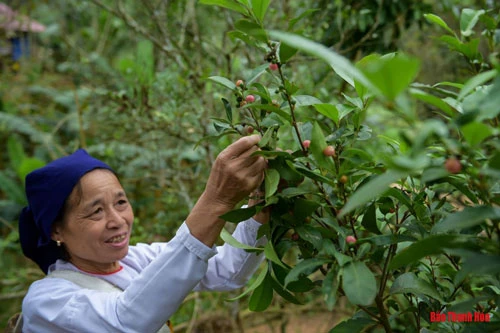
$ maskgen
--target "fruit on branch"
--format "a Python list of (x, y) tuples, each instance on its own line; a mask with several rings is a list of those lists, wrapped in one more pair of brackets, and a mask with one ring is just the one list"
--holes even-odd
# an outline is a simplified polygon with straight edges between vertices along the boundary
[(245, 130), (246, 130), (247, 134), (252, 134), (254, 131), (254, 127), (252, 126), (247, 126)]
[(274, 63), (272, 63), (269, 65), (269, 69), (272, 71), (275, 71), (279, 69), (279, 68), (278, 64)]
[(328, 146), (323, 150), (323, 154), (328, 157), (335, 156), (335, 148), (332, 146)]
[(247, 95), (245, 100), (247, 101), (245, 102), (252, 103), (255, 101), (255, 96), (251, 95)]
[(462, 170), (462, 166), (460, 162), (457, 158), (453, 157), (449, 157), (445, 162), (445, 169), (449, 172), (453, 174), (457, 174), (458, 173)]
[(243, 85), (244, 84), (243, 80), (240, 79), (236, 81), (236, 86), (239, 87)]
[(304, 148), (307, 149), (310, 147), (311, 141), (309, 140), (304, 140), (302, 143)]
[(348, 181), (348, 177), (346, 175), (342, 175), (339, 179), (339, 182), (343, 184), (346, 184)]
[(354, 236), (350, 235), (346, 237), (346, 242), (349, 244), (354, 244), (358, 241), (357, 240)]

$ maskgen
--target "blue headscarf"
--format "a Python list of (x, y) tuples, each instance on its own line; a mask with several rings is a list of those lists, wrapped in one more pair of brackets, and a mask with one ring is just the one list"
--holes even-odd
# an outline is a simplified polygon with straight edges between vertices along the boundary
[(85, 150), (81, 149), (70, 155), (53, 161), (45, 166), (30, 173), (26, 178), (26, 194), (28, 201), (28, 206), (23, 208), (19, 220), (19, 230), (21, 246), (25, 256), (36, 262), (43, 271), (47, 274), (49, 266), (62, 257), (62, 251), (51, 238), (52, 225), (60, 214), (66, 200), (82, 176), (95, 169), (102, 168), (113, 171), (107, 164), (90, 156)]

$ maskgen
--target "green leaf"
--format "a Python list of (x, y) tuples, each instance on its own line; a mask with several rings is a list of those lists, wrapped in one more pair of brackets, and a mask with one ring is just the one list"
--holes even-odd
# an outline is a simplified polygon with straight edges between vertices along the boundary
[(406, 173), (398, 171), (390, 170), (383, 174), (378, 176), (371, 180), (367, 183), (358, 188), (352, 196), (348, 200), (346, 204), (342, 209), (339, 215), (339, 219), (344, 216), (348, 213), (357, 208), (365, 204), (371, 200), (377, 197), (389, 189), (389, 185), (393, 183), (406, 176)]
[(230, 102), (226, 99), (225, 98), (221, 98), (222, 101), (226, 112), (226, 116), (229, 123), (232, 124), (233, 120), (232, 114), (232, 110)]
[(22, 161), (17, 170), (16, 170), (19, 177), (22, 181), (24, 185), (24, 183), (26, 176), (33, 171), (42, 167), (46, 164), (45, 162), (37, 158), (27, 157), (22, 160)]
[(281, 44), (279, 48), (279, 59), (282, 64), (284, 64), (295, 55), (298, 51), (297, 49), (290, 46), (286, 44)]
[[(22, 162), (26, 156), (23, 147), (22, 142), (21, 144), (20, 139), (17, 135), (13, 135), (8, 137), (7, 146), (8, 155), (10, 163), (11, 164), (13, 169), (17, 171), (21, 165)], [(24, 177), (21, 177), (22, 180), (24, 180)]]
[(364, 65), (362, 70), (364, 74), (378, 90), (389, 100), (393, 100), (404, 91), (415, 78), (419, 70), (420, 64), (418, 59), (401, 55), (397, 55), (393, 57), (381, 57)]
[(0, 190), (2, 190), (8, 198), (17, 203), (22, 204), (26, 204), (26, 198), (22, 186), (16, 182), (6, 175), (4, 171), (0, 170)]
[(317, 122), (314, 122), (312, 131), (311, 135), (311, 139), (310, 150), (314, 158), (320, 167), (331, 172), (334, 172), (335, 166), (332, 156), (324, 156), (323, 151), (327, 146), (326, 140), (321, 128)]
[(463, 279), (472, 275), (476, 275), (495, 276), (500, 273), (500, 256), (496, 255), (477, 253), (471, 253), (470, 255), (466, 255), (461, 269), (455, 277), (454, 281), (457, 285), (463, 281)]
[(263, 22), (266, 13), (270, 3), (270, 0), (252, 0), (252, 8), (255, 15), (259, 21), (259, 22)]
[(396, 255), (392, 260), (389, 266), (390, 269), (395, 269), (408, 264), (416, 262), (422, 258), (427, 256), (441, 254), (444, 249), (459, 247), (463, 245), (459, 236), (453, 235), (433, 235), (416, 242), (412, 244), (398, 253)]
[(274, 248), (274, 244), (273, 246), (272, 242), (268, 242), (264, 248), (264, 251), (265, 257), (278, 265), (286, 269), (288, 269), (288, 268), (281, 260), (278, 256)]
[(262, 139), (258, 142), (259, 147), (263, 147), (267, 146), (269, 142), (272, 138), (275, 131), (276, 131), (276, 127), (272, 126), (268, 128), (262, 137)]
[(325, 177), (317, 173), (305, 168), (299, 167), (297, 165), (296, 169), (298, 172), (311, 179), (319, 181), (327, 184), (334, 185), (334, 183), (332, 179)]
[(352, 262), (353, 258), (337, 251), (335, 251), (334, 254), (334, 256), (338, 263), (340, 267), (342, 267), (351, 262)]
[(266, 43), (268, 39), (267, 35), (264, 29), (258, 24), (254, 22), (244, 19), (242, 19), (235, 22), (235, 28), (245, 33), (259, 41)]
[(314, 107), (317, 111), (335, 122), (335, 123), (338, 127), (339, 121), (339, 114), (338, 110), (335, 105), (329, 104), (315, 104)]
[(208, 77), (208, 79), (231, 90), (237, 89), (235, 83), (224, 77), (216, 76), (210, 76), (212, 77)]
[(474, 32), (473, 29), (477, 23), (479, 19), (479, 17), (483, 15), (486, 11), (482, 9), (480, 10), (475, 10), (468, 8), (464, 8), (462, 11), (460, 18), (460, 29), (462, 36), (467, 37), (471, 36)]
[(248, 251), (259, 252), (263, 251), (265, 249), (251, 246), (244, 244), (235, 239), (224, 227), (221, 231), (220, 236), (223, 241), (233, 247), (246, 250)]
[(297, 108), (298, 107), (301, 106), (309, 106), (317, 104), (323, 104), (323, 102), (317, 98), (313, 96), (307, 95), (295, 95), (293, 98), (295, 99)]
[(321, 232), (317, 229), (311, 226), (307, 225), (303, 225), (301, 226), (297, 226), (295, 229), (298, 234), (299, 234), (300, 238), (310, 243), (317, 249), (321, 249), (322, 245), (322, 236)]
[(266, 169), (265, 172), (265, 198), (267, 199), (271, 197), (277, 191), (280, 179), (280, 175), (278, 171), (274, 169)]
[(416, 295), (425, 295), (433, 298), (440, 301), (440, 302), (444, 302), (436, 289), (428, 282), (419, 278), (412, 272), (408, 272), (401, 275), (397, 277), (390, 289), (390, 294), (395, 294), (410, 293)]
[(250, 298), (249, 303), (249, 309), (252, 311), (263, 311), (269, 307), (273, 298), (272, 278), (268, 272), (265, 277), (261, 284), (255, 289)]
[(303, 198), (299, 198), (295, 200), (293, 210), (294, 217), (296, 221), (300, 221), (305, 219), (310, 216), (317, 210), (320, 205), (317, 201), (313, 201), (304, 199)]
[(375, 322), (371, 319), (363, 317), (359, 317), (357, 318), (351, 318), (345, 321), (343, 321), (330, 330), (329, 333), (344, 333), (363, 332), (365, 328), (374, 324)]
[(229, 9), (238, 12), (242, 14), (247, 14), (247, 12), (246, 8), (242, 5), (232, 0), (200, 0), (200, 3), (203, 4), (210, 5), (214, 5)]
[(484, 72), (483, 72), (475, 76), (468, 80), (462, 88), (458, 97), (457, 96), (457, 100), (461, 100), (470, 93), (477, 88), (477, 87), (482, 85), (496, 77), (498, 75), (498, 71), (494, 69)]
[(343, 278), (342, 285), (345, 293), (350, 302), (354, 304), (367, 306), (372, 304), (375, 298), (377, 290), (376, 281), (373, 274), (363, 262), (351, 262), (341, 269)]
[(234, 301), (240, 299), (248, 294), (254, 290), (259, 286), (260, 286), (266, 277), (270, 268), (267, 264), (264, 269), (260, 272), (255, 281), (248, 286), (243, 293), (233, 298), (226, 299), (229, 301)]
[(365, 238), (360, 239), (359, 238), (358, 243), (364, 242), (368, 242), (372, 243), (377, 246), (382, 246), (399, 243), (402, 242), (414, 242), (418, 240), (415, 237), (406, 235), (395, 234), (391, 234), (389, 235), (382, 235)]
[(430, 94), (423, 91), (419, 89), (418, 89), (413, 88), (409, 89), (410, 94), (415, 98), (427, 103), (436, 107), (447, 114), (447, 115), (452, 116), (454, 113), (453, 109), (449, 106), (449, 104), (442, 100), (442, 99)]
[(289, 302), (299, 305), (304, 304), (304, 302), (303, 302), (293, 295), (292, 293), (285, 289), (273, 275), (271, 275), (271, 284), (273, 289), (282, 297)]
[(429, 22), (434, 23), (438, 25), (443, 28), (449, 32), (454, 35), (455, 34), (454, 32), (446, 23), (442, 18), (436, 15), (432, 14), (424, 14), (424, 16)]
[(500, 219), (500, 208), (496, 207), (486, 206), (477, 206), (475, 207), (465, 207), (462, 211), (454, 213), (449, 215), (443, 220), (435, 224), (432, 229), (432, 233), (444, 232), (452, 230), (457, 231), (475, 226), (483, 222), (488, 219)]
[(288, 31), (290, 31), (294, 30), (294, 27), (299, 21), (308, 16), (310, 16), (315, 12), (320, 10), (318, 9), (307, 9), (303, 11), (301, 11), (301, 14), (295, 18), (289, 20)]
[(333, 310), (337, 301), (337, 293), (339, 285), (338, 271), (335, 269), (330, 269), (324, 279), (322, 285), (322, 291), (327, 309), (331, 312)]
[(367, 87), (372, 89), (375, 93), (377, 90), (361, 71), (354, 66), (348, 59), (334, 52), (320, 43), (317, 43), (301, 36), (289, 33), (277, 31), (270, 31), (269, 34), (274, 38), (279, 40), (283, 43), (302, 51), (317, 57), (328, 63), (339, 76), (352, 86), (354, 86), (354, 80), (358, 81)]
[(461, 127), (461, 131), (463, 134), (465, 139), (471, 146), (475, 146), (481, 143), (487, 138), (493, 134), (493, 131), (490, 126), (480, 122), (471, 122)]
[(256, 214), (257, 210), (255, 206), (250, 207), (235, 209), (220, 216), (220, 218), (226, 221), (236, 223), (247, 220)]
[(307, 276), (318, 269), (318, 268), (324, 264), (332, 261), (330, 259), (320, 258), (309, 258), (311, 259), (306, 259), (300, 262), (290, 270), (285, 279), (285, 286), (294, 281), (299, 280), (303, 276)]
[(376, 206), (377, 205), (373, 204), (368, 207), (363, 216), (361, 224), (365, 227), (365, 229), (376, 234), (381, 234), (381, 233), (377, 225), (376, 212)]
[(249, 86), (258, 78), (264, 73), (265, 73), (269, 66), (268, 64), (263, 64), (253, 69), (250, 73), (247, 80), (246, 81), (247, 86)]

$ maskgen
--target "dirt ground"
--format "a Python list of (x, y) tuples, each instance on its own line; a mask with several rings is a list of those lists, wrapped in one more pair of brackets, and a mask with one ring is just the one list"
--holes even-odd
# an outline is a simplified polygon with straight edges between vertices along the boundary
[[(286, 324), (285, 333), (327, 333), (342, 319), (340, 316), (329, 313), (314, 313), (310, 314), (300, 314), (291, 316)], [(245, 333), (281, 333), (281, 320), (275, 320), (255, 327), (245, 329)]]

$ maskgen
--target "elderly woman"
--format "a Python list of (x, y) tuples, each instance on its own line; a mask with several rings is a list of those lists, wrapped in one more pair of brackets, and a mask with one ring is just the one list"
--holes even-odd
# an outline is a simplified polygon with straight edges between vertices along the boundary
[[(80, 150), (71, 155), (54, 161), (28, 175), (26, 179), (26, 191), (29, 205), (23, 209), (20, 219), (20, 239), (24, 254), (38, 264), (48, 276), (33, 283), (23, 302), (23, 332), (141, 332), (168, 332), (167, 321), (192, 290), (231, 290), (244, 285), (262, 261), (262, 257), (232, 247), (226, 244), (220, 247), (213, 246), (225, 222), (218, 217), (229, 211), (261, 184), (266, 163), (262, 157), (254, 156), (260, 136), (247, 136), (236, 141), (219, 154), (213, 166), (204, 192), (174, 237), (167, 243), (140, 244), (129, 246), (134, 215), (124, 190), (109, 166)], [(241, 242), (255, 247), (264, 241), (257, 239), (257, 230), (267, 217), (263, 214), (238, 224), (233, 236)]]

